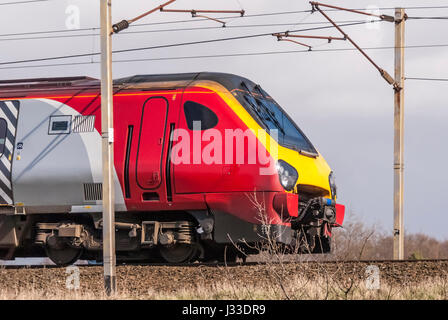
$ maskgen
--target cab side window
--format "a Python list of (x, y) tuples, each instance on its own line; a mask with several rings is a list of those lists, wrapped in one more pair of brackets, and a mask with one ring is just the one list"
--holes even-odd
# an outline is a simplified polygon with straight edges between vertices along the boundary
[(0, 157), (3, 156), (5, 150), (5, 146), (7, 133), (7, 123), (5, 119), (1, 118), (0, 119)]
[(193, 130), (197, 130), (197, 127), (193, 126), (195, 122), (200, 122), (200, 129), (205, 130), (210, 129), (216, 126), (218, 122), (218, 118), (216, 114), (212, 110), (205, 106), (195, 102), (191, 101), (187, 101), (184, 105), (184, 111), (188, 128), (188, 129)]

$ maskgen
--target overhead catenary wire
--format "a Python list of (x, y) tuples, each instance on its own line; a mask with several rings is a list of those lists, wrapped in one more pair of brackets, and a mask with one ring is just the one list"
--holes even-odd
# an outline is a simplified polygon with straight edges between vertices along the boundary
[[(261, 37), (271, 36), (273, 32), (263, 33), (230, 37), (205, 40), (200, 40), (196, 41), (161, 45), (145, 47), (133, 48), (117, 50), (114, 50), (113, 53), (124, 53), (148, 50), (156, 49), (177, 47), (220, 42), (238, 40), (254, 38)], [(93, 53), (86, 53), (49, 57), (32, 59), (28, 59), (11, 61), (0, 62), (0, 65), (16, 64), (23, 63), (57, 60), (73, 58), (78, 58), (85, 57), (96, 56), (100, 54), (100, 52), (95, 52)], [(289, 30), (289, 32), (296, 32), (318, 30), (334, 28), (333, 26), (324, 26), (322, 27), (318, 27), (295, 30)], [(351, 26), (375, 22), (380, 22), (378, 21), (363, 21), (365, 22), (350, 23), (339, 25), (342, 26)]]
[[(408, 10), (415, 10), (434, 9), (448, 9), (448, 6), (444, 5), (446, 6), (411, 6), (407, 7), (401, 6), (401, 8)], [(394, 10), (397, 8), (395, 7), (374, 7), (374, 9), (381, 10)], [(351, 10), (368, 11), (372, 10), (372, 8), (350, 8)], [(337, 9), (327, 9), (324, 11), (340, 11)]]
[(448, 16), (440, 16), (436, 17), (438, 16), (432, 17), (414, 17), (410, 16), (412, 17), (407, 17), (407, 19), (414, 20), (448, 20)]
[[(35, 31), (15, 33), (4, 34), (0, 34), (0, 37), (7, 36), (32, 35), (41, 34), (64, 33), (77, 32), (84, 31), (99, 30), (99, 27), (87, 27), (89, 28), (69, 29), (54, 30), (40, 31)], [(222, 19), (243, 18), (259, 17), (268, 16), (283, 15), (310, 12), (310, 10), (303, 10), (299, 11), (290, 11), (269, 13), (265, 13), (248, 15), (246, 13), (242, 18), (240, 15), (236, 16), (219, 17), (218, 19)], [(190, 19), (188, 20), (182, 20), (166, 21), (146, 23), (134, 24), (130, 26), (134, 28), (137, 27), (150, 26), (171, 24), (188, 23), (203, 22), (209, 19)]]
[[(9, 41), (32, 40), (55, 39), (68, 38), (87, 37), (91, 37), (98, 36), (100, 33), (84, 33), (80, 34), (72, 34), (54, 35), (31, 37), (8, 37), (10, 35), (0, 35), (0, 41)], [(156, 29), (156, 30), (127, 31), (119, 34), (119, 36), (125, 35), (136, 34), (154, 33), (175, 32), (193, 31), (222, 29), (222, 27), (216, 26), (208, 26), (206, 27), (184, 28)], [(245, 25), (227, 26), (226, 29), (256, 28), (276, 27), (285, 26), (289, 26), (294, 23), (270, 23), (268, 24), (255, 24)], [(296, 23), (293, 25), (320, 25), (331, 24), (328, 22), (323, 21), (321, 22)], [(365, 22), (365, 20), (346, 20), (342, 21), (338, 21), (337, 23), (350, 23)], [(93, 28), (89, 31), (93, 32), (97, 29)], [(6, 37), (8, 38), (1, 38), (2, 37)]]
[[(51, 30), (43, 31), (36, 31), (13, 33), (4, 34), (0, 34), (0, 37), (14, 36), (27, 35), (48, 34), (57, 33), (67, 33), (85, 31), (99, 30), (99, 27), (86, 27), (88, 28), (70, 29)], [(287, 15), (301, 13), (311, 13), (311, 10), (297, 10), (295, 11), (286, 11), (266, 13), (252, 14), (246, 14), (242, 17), (239, 15), (222, 17), (218, 17), (220, 20), (240, 18), (242, 19), (247, 18), (260, 17), (282, 15)], [(187, 20), (182, 20), (166, 21), (146, 23), (133, 24), (130, 26), (134, 28), (137, 27), (149, 26), (162, 25), (172, 24), (187, 23), (194, 23), (207, 21), (209, 19), (189, 19)], [(425, 9), (448, 9), (448, 6), (428, 6), (424, 7), (403, 7), (408, 10)], [(395, 9), (392, 7), (384, 7), (376, 9), (380, 10), (390, 10)], [(356, 10), (370, 10), (363, 8), (357, 8)], [(322, 11), (338, 11), (333, 9), (325, 10)], [(421, 18), (425, 18), (423, 17), (415, 17), (416, 19)], [(50, 0), (39, 0), (42, 1), (52, 1)], [(412, 19), (414, 19), (414, 17), (409, 17)]]
[[(122, 63), (158, 61), (181, 60), (196, 59), (217, 58), (234, 57), (255, 56), (259, 56), (283, 54), (308, 53), (317, 53), (334, 52), (357, 51), (357, 48), (332, 48), (328, 49), (315, 49), (311, 51), (307, 50), (272, 51), (240, 53), (218, 54), (204, 55), (186, 56), (168, 57), (146, 58), (124, 59), (115, 59), (113, 63)], [(18, 66), (0, 67), (0, 70), (13, 69), (21, 69), (32, 68), (49, 67), (72, 66), (81, 65), (98, 64), (100, 61), (87, 61), (83, 62), (72, 62), (52, 64), (43, 64), (23, 66)], [(446, 44), (436, 44), (414, 45), (408, 45), (404, 47), (408, 49), (429, 48), (444, 47), (448, 47), (448, 43)], [(363, 47), (362, 50), (390, 50), (396, 48), (393, 46), (384, 46), (380, 47)]]
[[(448, 9), (448, 6), (414, 6), (412, 7), (401, 7), (404, 9), (408, 10), (425, 9)], [(395, 7), (390, 7), (388, 8), (378, 8), (381, 9), (395, 9)]]
[(0, 6), (12, 5), (29, 4), (43, 2), (48, 2), (52, 0), (22, 0), (24, 1), (20, 1), (10, 2), (0, 3)]
[(428, 81), (439, 81), (443, 82), (448, 81), (448, 78), (431, 78), (415, 77), (405, 77), (405, 80), (411, 80)]
[[(114, 51), (114, 53), (118, 53), (154, 49), (197, 44), (241, 39), (259, 37), (264, 36), (269, 34), (260, 34), (243, 36), (227, 38), (207, 40), (190, 42), (191, 43), (182, 43), (140, 48), (127, 49)], [(61, 59), (83, 57), (90, 56), (92, 57), (99, 54), (98, 52), (93, 52), (91, 53), (54, 57), (6, 62), (0, 62), (1, 65), (20, 63), (44, 61)], [(300, 11), (291, 11), (246, 15), (243, 17), (250, 17), (289, 14), (308, 12), (312, 10), (302, 10)], [(98, 28), (83, 28), (85, 29), (69, 30), (58, 30), (35, 32), (31, 32), (34, 34), (48, 33), (67, 32), (86, 30), (92, 31)], [(175, 23), (185, 22), (200, 21), (201, 19), (196, 20), (168, 21), (155, 23), (137, 24), (135, 26), (151, 25)], [(448, 8), (448, 6), (427, 6), (425, 7), (422, 6), (418, 7), (406, 7), (406, 9), (425, 9)], [(292, 30), (289, 32), (296, 32), (331, 28), (334, 26), (325, 26), (327, 27), (322, 27), (297, 30)], [(362, 21), (346, 24), (341, 26), (355, 25), (376, 22), (381, 20), (373, 20), (371, 21)], [(140, 33), (149, 32), (160, 32), (173, 31), (171, 30), (145, 30)], [(5, 34), (0, 36), (16, 35), (32, 34), (30, 33), (17, 33), (13, 34)], [(313, 22), (309, 23), (302, 23), (305, 24), (318, 24), (329, 23), (327, 22)], [(255, 25), (249, 25), (247, 26), (231, 26), (234, 27), (255, 27)], [(377, 8), (382, 10), (391, 9), (395, 9), (393, 8)], [(367, 9), (361, 8), (353, 10), (369, 10)], [(334, 51), (340, 51), (346, 49), (334, 49)], [(337, 11), (332, 9), (331, 9), (321, 11)], [(208, 28), (220, 28), (218, 27), (205, 27)], [(192, 29), (201, 29), (199, 28), (189, 28)], [(124, 34), (133, 32), (128, 31)], [(0, 39), (0, 40), (10, 40), (8, 39)], [(233, 18), (231, 17), (222, 17), (225, 18)], [(91, 36), (94, 34), (89, 34), (87, 35)], [(44, 1), (51, 1), (49, 0), (41, 0)], [(82, 36), (80, 35), (72, 35), (75, 36)], [(177, 29), (180, 31), (183, 29)]]

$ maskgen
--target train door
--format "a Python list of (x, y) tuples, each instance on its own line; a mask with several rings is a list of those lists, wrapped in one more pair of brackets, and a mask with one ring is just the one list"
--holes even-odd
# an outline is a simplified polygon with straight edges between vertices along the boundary
[(19, 101), (0, 101), (0, 205), (13, 205), (13, 197), (11, 175), (13, 157), (16, 133), (19, 107)]
[(160, 195), (159, 188), (161, 188), (163, 179), (163, 157), (166, 138), (166, 129), (169, 103), (167, 99), (163, 97), (150, 97), (144, 104), (142, 109), (139, 134), (137, 155), (136, 160), (136, 183), (144, 192), (141, 200), (160, 200)]

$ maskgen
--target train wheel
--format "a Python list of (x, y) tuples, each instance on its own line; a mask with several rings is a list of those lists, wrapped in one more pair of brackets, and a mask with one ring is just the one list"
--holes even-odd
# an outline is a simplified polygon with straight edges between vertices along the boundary
[(71, 246), (64, 241), (59, 239), (55, 237), (49, 237), (47, 240), (47, 245), (45, 246), (45, 250), (47, 255), (56, 265), (61, 266), (67, 266), (72, 264), (76, 262), (80, 258), (83, 253), (83, 248), (76, 248)]
[(159, 250), (161, 256), (166, 262), (175, 264), (193, 262), (197, 258), (198, 252), (198, 246), (195, 244), (175, 244), (168, 246), (161, 246)]

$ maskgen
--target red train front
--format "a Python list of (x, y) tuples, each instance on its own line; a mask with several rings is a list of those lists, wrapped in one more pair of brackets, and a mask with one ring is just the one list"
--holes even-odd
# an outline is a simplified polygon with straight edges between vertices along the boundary
[[(118, 260), (182, 262), (221, 260), (225, 258), (230, 261), (246, 254), (257, 253), (252, 248), (269, 240), (281, 245), (290, 252), (330, 252), (331, 228), (342, 224), (344, 207), (336, 204), (336, 187), (333, 174), (325, 161), (298, 127), (276, 102), (259, 86), (244, 78), (228, 74), (198, 73), (170, 75), (138, 76), (116, 80), (114, 86), (114, 127), (116, 246)], [(79, 259), (102, 260), (102, 207), (101, 124), (99, 82), (91, 78), (19, 79), (0, 83), (0, 183), (0, 258), (49, 256), (57, 265), (68, 265)]]

